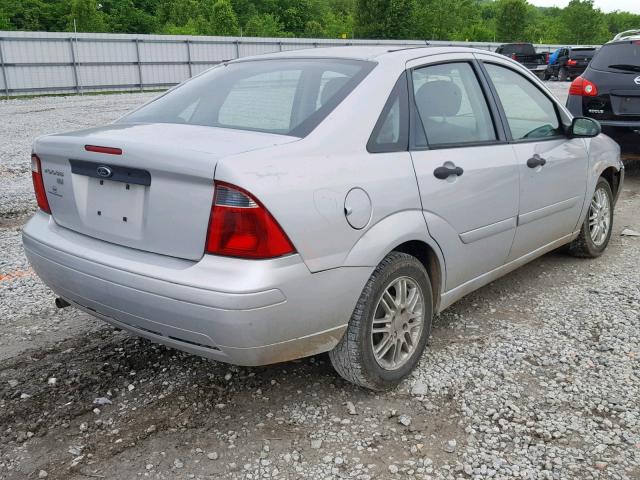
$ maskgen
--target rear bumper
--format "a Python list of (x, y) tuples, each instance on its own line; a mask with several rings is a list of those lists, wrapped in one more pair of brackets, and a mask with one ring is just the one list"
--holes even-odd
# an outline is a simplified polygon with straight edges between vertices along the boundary
[(38, 211), (23, 229), (23, 241), (27, 256), (37, 274), (57, 294), (88, 313), (142, 337), (202, 356), (240, 365), (259, 365), (285, 361), (330, 350), (340, 339), (362, 289), (372, 270), (368, 267), (340, 268), (312, 274), (298, 255), (263, 261), (244, 260), (206, 255), (197, 263), (122, 247), (81, 235), (57, 225), (49, 215)]

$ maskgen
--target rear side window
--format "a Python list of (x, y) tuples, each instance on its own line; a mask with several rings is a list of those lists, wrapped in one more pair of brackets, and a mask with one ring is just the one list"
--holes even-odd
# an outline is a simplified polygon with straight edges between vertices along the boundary
[(617, 72), (640, 72), (640, 41), (623, 42), (607, 44), (600, 48), (590, 64), (592, 68), (599, 70)]
[(416, 113), (416, 121), (415, 142), (416, 146), (435, 146), (495, 141), (497, 137), (491, 115), (480, 85), (472, 67), (467, 63), (448, 63), (429, 66), (413, 70), (412, 75), (413, 91)]
[(311, 131), (338, 105), (375, 66), (372, 62), (336, 59), (275, 59), (232, 63), (220, 66), (190, 80), (149, 104), (121, 119), (120, 123), (178, 123), (257, 131), (303, 137)]
[(406, 151), (408, 147), (408, 99), (407, 80), (406, 73), (403, 73), (396, 83), (386, 103), (374, 128), (367, 145), (367, 150), (371, 153), (378, 153), (398, 151)]
[(536, 139), (560, 136), (562, 131), (554, 103), (528, 79), (510, 69), (492, 64), (485, 64), (486, 69), (496, 90), (514, 140)]

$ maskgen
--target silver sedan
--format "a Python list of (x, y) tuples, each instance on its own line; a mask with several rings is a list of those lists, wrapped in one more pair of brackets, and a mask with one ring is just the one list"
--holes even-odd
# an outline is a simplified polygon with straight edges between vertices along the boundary
[(432, 47), (391, 50), (381, 47), (343, 47), (289, 52), (227, 62), (190, 80), (107, 126), (38, 138), (33, 147), (32, 174), (39, 209), (23, 230), (25, 251), (37, 274), (58, 294), (58, 306), (72, 305), (118, 327), (160, 343), (217, 360), (244, 365), (270, 364), (328, 351), (334, 367), (342, 377), (367, 388), (384, 389), (397, 385), (416, 365), (426, 347), (434, 315), (468, 293), (535, 258), (561, 246), (578, 256), (595, 257), (604, 252), (611, 234), (613, 210), (624, 176), (618, 145), (602, 134), (595, 120), (572, 117), (530, 72), (503, 56), (468, 48)]

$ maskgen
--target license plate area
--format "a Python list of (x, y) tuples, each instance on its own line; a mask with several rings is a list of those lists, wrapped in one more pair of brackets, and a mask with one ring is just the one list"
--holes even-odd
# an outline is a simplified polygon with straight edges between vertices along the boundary
[(142, 232), (146, 187), (142, 185), (89, 177), (82, 177), (86, 182), (86, 206), (84, 223), (92, 229), (118, 236), (133, 239), (140, 239)]
[(614, 113), (618, 115), (640, 115), (640, 96), (625, 96), (611, 95), (611, 101)]

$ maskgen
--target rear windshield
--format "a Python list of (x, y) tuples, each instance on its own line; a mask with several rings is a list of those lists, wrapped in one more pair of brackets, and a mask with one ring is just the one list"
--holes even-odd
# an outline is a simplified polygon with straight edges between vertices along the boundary
[(311, 131), (341, 102), (370, 71), (375, 64), (371, 62), (336, 59), (278, 59), (236, 62), (218, 66), (186, 82), (149, 104), (120, 119), (120, 123), (179, 123), (257, 131), (303, 137)]
[(506, 54), (514, 54), (512, 53), (523, 55), (532, 55), (536, 53), (535, 48), (530, 44), (506, 44), (501, 47), (501, 53)]
[(591, 67), (595, 69), (616, 72), (640, 72), (640, 41), (628, 41), (623, 42), (607, 44), (600, 48), (591, 62)]
[(594, 48), (575, 48), (570, 50), (570, 56), (573, 58), (592, 58), (595, 53), (596, 49)]

